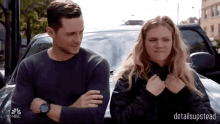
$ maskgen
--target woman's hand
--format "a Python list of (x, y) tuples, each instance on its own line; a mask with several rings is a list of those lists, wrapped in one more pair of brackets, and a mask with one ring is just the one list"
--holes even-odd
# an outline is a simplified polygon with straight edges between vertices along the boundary
[(163, 93), (161, 92), (165, 89), (165, 85), (164, 81), (161, 80), (159, 76), (155, 75), (151, 77), (148, 81), (146, 85), (146, 90), (147, 90), (153, 94), (153, 95), (157, 96), (161, 93)]
[(171, 74), (167, 75), (167, 77), (165, 81), (165, 84), (166, 88), (169, 88), (167, 89), (174, 93), (176, 94), (181, 90), (183, 89), (185, 85), (182, 80)]

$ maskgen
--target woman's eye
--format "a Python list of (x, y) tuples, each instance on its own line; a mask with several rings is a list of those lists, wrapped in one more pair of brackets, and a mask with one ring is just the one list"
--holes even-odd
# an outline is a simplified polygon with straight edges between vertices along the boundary
[(164, 41), (169, 41), (169, 39), (164, 39)]

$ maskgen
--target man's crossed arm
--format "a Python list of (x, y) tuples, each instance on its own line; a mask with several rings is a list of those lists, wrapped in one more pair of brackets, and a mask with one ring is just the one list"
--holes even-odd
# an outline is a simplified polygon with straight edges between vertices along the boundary
[[(90, 90), (81, 96), (76, 102), (69, 106), (69, 107), (76, 108), (93, 108), (98, 107), (99, 104), (103, 104), (102, 103), (103, 96), (101, 94), (100, 96), (100, 91), (94, 90)], [(48, 117), (54, 121), (60, 123), (60, 118), (62, 106), (53, 104), (50, 105), (50, 110), (47, 114)], [(35, 98), (32, 102), (30, 108), (31, 111), (36, 114), (40, 114), (40, 109), (39, 109), (42, 104), (47, 102), (39, 98)]]

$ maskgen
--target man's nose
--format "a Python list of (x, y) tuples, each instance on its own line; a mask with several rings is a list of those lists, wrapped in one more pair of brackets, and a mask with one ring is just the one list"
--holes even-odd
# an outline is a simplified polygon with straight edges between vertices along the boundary
[(75, 34), (74, 41), (76, 43), (81, 43), (81, 35), (77, 34), (76, 36)]

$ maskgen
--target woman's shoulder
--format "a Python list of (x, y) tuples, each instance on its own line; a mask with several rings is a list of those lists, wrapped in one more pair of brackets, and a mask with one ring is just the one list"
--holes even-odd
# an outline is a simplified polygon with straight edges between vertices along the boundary
[(128, 89), (129, 87), (129, 85), (128, 80), (129, 82), (128, 78), (127, 78), (123, 76), (117, 80), (115, 86), (115, 90), (119, 91), (123, 91)]
[(199, 82), (200, 82), (200, 78), (199, 75), (194, 69), (190, 68), (190, 70), (196, 83)]
[(195, 80), (195, 85), (198, 90), (200, 90), (200, 92), (204, 93), (205, 92), (205, 88), (203, 84), (200, 76), (199, 73), (195, 72), (197, 71), (191, 68), (190, 70), (193, 74), (194, 82)]
[(132, 76), (132, 80), (131, 83), (132, 83), (130, 87), (129, 81), (129, 77), (123, 77), (118, 79), (116, 83), (116, 86), (115, 87), (121, 90), (127, 90), (125, 91), (135, 89), (140, 89), (144, 87), (142, 86), (145, 86), (147, 81), (144, 79), (140, 77)]

